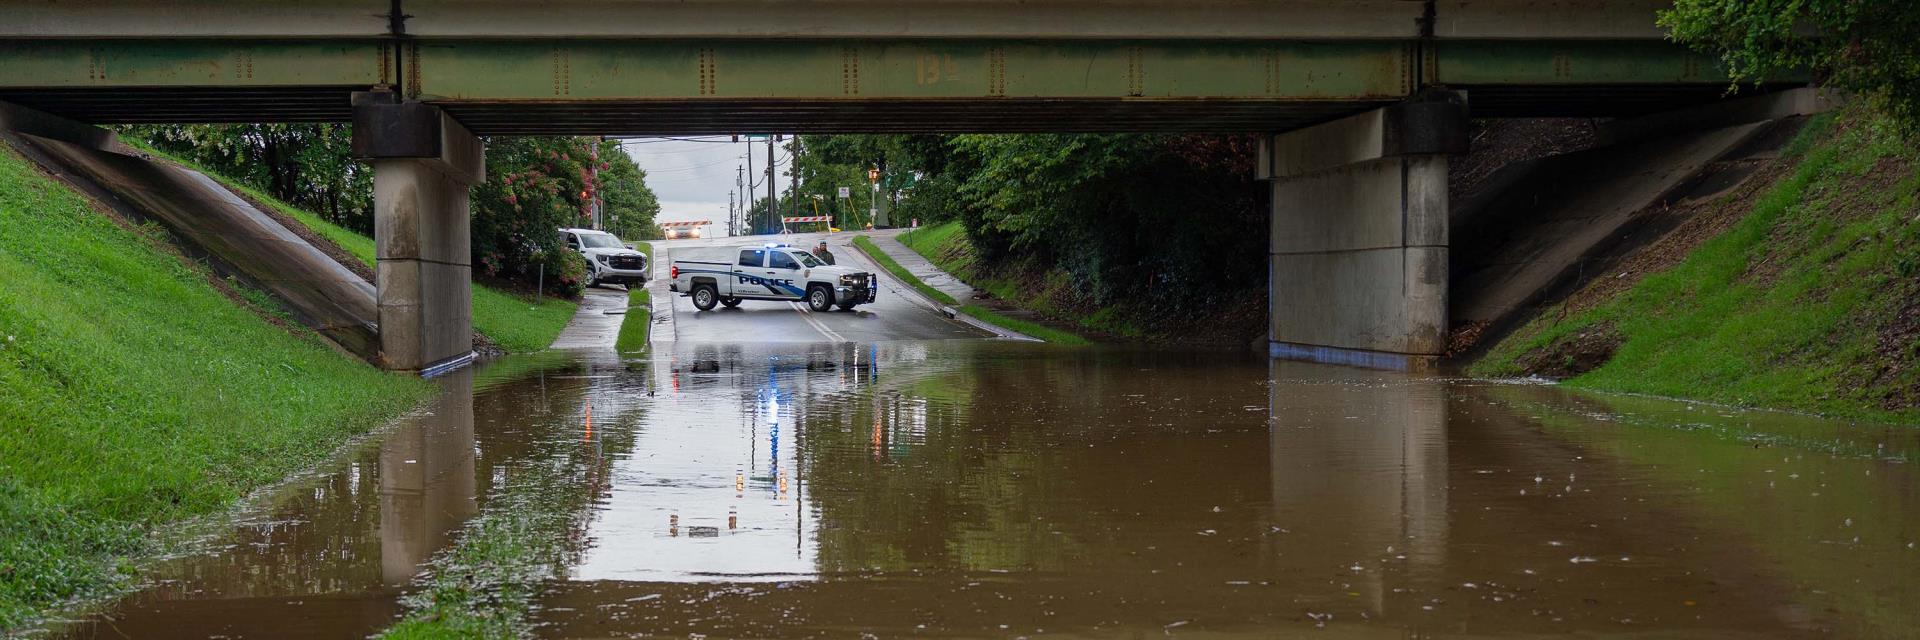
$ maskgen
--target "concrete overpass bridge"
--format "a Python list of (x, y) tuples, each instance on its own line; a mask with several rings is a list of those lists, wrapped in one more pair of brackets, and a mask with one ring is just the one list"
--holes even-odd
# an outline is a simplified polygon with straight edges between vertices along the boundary
[(0, 0), (0, 100), (87, 124), (352, 121), (356, 150), (375, 165), (382, 351), (393, 368), (417, 369), (466, 356), (470, 326), (466, 188), (484, 177), (480, 136), (538, 134), (674, 135), (749, 132), (1271, 132), (1259, 164), (1273, 184), (1272, 338), (1276, 355), (1398, 367), (1443, 352), (1447, 325), (1447, 155), (1466, 150), (1466, 117), (1639, 115), (1720, 99), (1729, 81), (1717, 61), (1664, 41), (1651, 0), (438, 0), (105, 0), (85, 3)]

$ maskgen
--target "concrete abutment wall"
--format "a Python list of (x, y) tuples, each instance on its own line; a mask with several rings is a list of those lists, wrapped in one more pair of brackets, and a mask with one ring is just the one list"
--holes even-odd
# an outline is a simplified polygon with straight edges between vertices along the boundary
[(464, 364), (472, 359), (470, 221), (468, 188), (484, 179), (484, 151), (478, 138), (438, 108), (418, 103), (394, 101), (389, 94), (371, 93), (355, 95), (354, 154), (370, 159), (374, 172), (378, 305), (382, 365), (388, 369), (430, 372)]
[(1259, 165), (1262, 177), (1272, 182), (1272, 213), (1270, 223), (1270, 352), (1275, 357), (1393, 369), (1419, 369), (1431, 366), (1446, 349), (1448, 270), (1448, 154), (1466, 151), (1467, 108), (1463, 94), (1439, 91), (1412, 101), (1264, 139)]

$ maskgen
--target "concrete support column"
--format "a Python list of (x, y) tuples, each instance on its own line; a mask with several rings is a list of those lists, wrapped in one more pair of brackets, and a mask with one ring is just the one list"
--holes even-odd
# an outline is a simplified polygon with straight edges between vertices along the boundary
[(470, 221), (468, 188), (484, 178), (484, 151), (479, 139), (437, 108), (420, 103), (394, 101), (390, 94), (374, 92), (354, 96), (354, 154), (370, 160), (374, 170), (380, 363), (388, 369), (431, 373), (464, 364), (472, 359)]
[(1266, 139), (1260, 163), (1262, 176), (1272, 181), (1270, 256), (1270, 347), (1273, 357), (1403, 370), (1429, 367), (1445, 350), (1447, 334), (1448, 244), (1448, 154), (1467, 151), (1467, 108), (1463, 94), (1437, 91), (1408, 102)]

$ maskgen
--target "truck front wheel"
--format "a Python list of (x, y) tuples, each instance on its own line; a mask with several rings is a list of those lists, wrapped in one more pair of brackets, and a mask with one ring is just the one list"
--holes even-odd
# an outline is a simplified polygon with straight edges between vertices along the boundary
[(718, 302), (719, 295), (713, 285), (702, 284), (695, 287), (692, 293), (694, 305), (701, 311), (708, 311), (713, 309)]
[(825, 312), (830, 311), (833, 305), (833, 295), (831, 290), (824, 286), (816, 286), (809, 290), (808, 299), (809, 306), (813, 312)]

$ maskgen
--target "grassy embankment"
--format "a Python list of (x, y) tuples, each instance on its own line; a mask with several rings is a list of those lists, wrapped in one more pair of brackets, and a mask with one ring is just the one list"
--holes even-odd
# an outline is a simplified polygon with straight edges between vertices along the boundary
[(1470, 371), (1479, 376), (1523, 375), (1583, 361), (1598, 363), (1565, 381), (1572, 387), (1700, 399), (1731, 404), (1798, 410), (1845, 417), (1910, 422), (1920, 421), (1920, 216), (1920, 165), (1914, 153), (1873, 116), (1852, 113), (1815, 120), (1783, 154), (1776, 180), (1753, 187), (1761, 190), (1748, 208), (1735, 194), (1720, 203), (1741, 206), (1730, 226), (1691, 249), (1676, 264), (1652, 266), (1628, 287), (1595, 282), (1494, 346)]
[(341, 441), (379, 425), (429, 395), (431, 385), (410, 377), (386, 375), (336, 351), (307, 330), (291, 328), (266, 296), (226, 281), (217, 288), (206, 269), (178, 258), (156, 226), (132, 231), (93, 209), (91, 203), (0, 144), (0, 298), (0, 507), (0, 636), (65, 603), (106, 594), (128, 582), (135, 558), (160, 550), (158, 530), (227, 510), (249, 492), (324, 460)]
[(995, 273), (974, 263), (972, 247), (960, 222), (951, 221), (910, 231), (897, 237), (902, 243), (938, 266), (997, 298), (1052, 318), (1066, 320), (1087, 331), (1125, 338), (1141, 338), (1147, 334), (1146, 329), (1123, 319), (1119, 306), (1108, 306), (1084, 312), (1071, 310), (1057, 303), (1072, 286), (1070, 277), (1063, 271), (1051, 270), (1037, 276), (1018, 265), (1003, 271), (1027, 273), (1021, 277)]
[(950, 296), (926, 284), (881, 250), (867, 236), (857, 236), (851, 242), (889, 273), (931, 299), (953, 307), (959, 312), (996, 326), (1015, 331), (1047, 342), (1069, 345), (1084, 345), (1090, 343), (1083, 337), (1028, 321), (1008, 317), (977, 304), (960, 304)]
[[(546, 349), (565, 327), (577, 309), (577, 303), (552, 297), (539, 298), (506, 291), (476, 283), (472, 289), (472, 316), (474, 329), (508, 352), (521, 353)], [(256, 202), (264, 204), (293, 219), (330, 241), (371, 267), (375, 264), (375, 244), (372, 238), (328, 222), (318, 215), (288, 204), (269, 195), (166, 153), (155, 150), (137, 140), (122, 138), (123, 142), (207, 175)]]
[[(650, 308), (650, 294), (644, 289), (629, 289), (629, 305), (616, 341), (616, 351), (623, 353), (630, 353), (644, 350), (648, 346), (651, 319)], [(635, 248), (648, 256), (650, 266), (654, 253), (650, 243), (636, 242)]]

